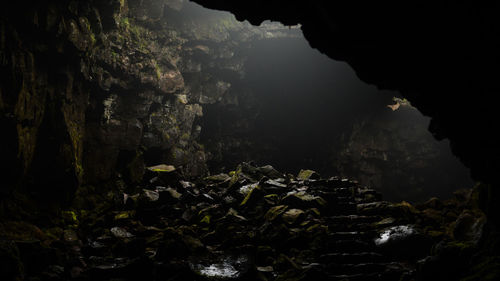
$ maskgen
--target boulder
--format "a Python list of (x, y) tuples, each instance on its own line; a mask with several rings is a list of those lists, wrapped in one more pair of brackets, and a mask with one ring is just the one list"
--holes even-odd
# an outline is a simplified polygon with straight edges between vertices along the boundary
[(309, 170), (305, 169), (307, 170), (300, 170), (300, 171), (297, 176), (297, 179), (300, 180), (304, 181), (307, 180), (314, 180), (319, 179), (319, 174), (312, 170)]
[(282, 203), (288, 205), (292, 207), (303, 208), (305, 209), (310, 208), (317, 208), (319, 209), (325, 207), (327, 203), (323, 198), (319, 196), (315, 196), (310, 194), (305, 191), (291, 191), (282, 199)]
[(110, 231), (113, 235), (114, 237), (119, 238), (130, 238), (134, 237), (134, 235), (126, 230), (126, 229), (119, 227), (114, 227), (110, 229)]
[(378, 237), (374, 239), (374, 244), (384, 252), (393, 256), (404, 258), (422, 258), (429, 252), (433, 242), (427, 237), (423, 235), (421, 231), (417, 229), (414, 225), (398, 225), (381, 230), (378, 234)]
[(282, 220), (289, 224), (293, 224), (297, 222), (300, 217), (304, 215), (304, 211), (299, 209), (291, 209), (282, 214)]

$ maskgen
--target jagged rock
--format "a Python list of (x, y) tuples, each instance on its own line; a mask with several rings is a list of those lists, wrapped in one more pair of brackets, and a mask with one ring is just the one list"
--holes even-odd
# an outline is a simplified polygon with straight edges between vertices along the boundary
[(246, 185), (240, 187), (238, 191), (244, 196), (245, 196), (255, 188), (260, 187), (258, 183), (254, 183)]
[(264, 175), (265, 176), (271, 179), (277, 179), (283, 176), (283, 175), (272, 166), (270, 165), (265, 165), (267, 166), (262, 166), (258, 168), (258, 171)]
[(486, 222), (486, 219), (484, 215), (475, 216), (475, 215), (468, 211), (464, 211), (457, 219), (455, 223), (455, 226), (453, 230), (453, 235), (455, 239), (462, 241), (470, 241), (474, 243), (478, 243), (481, 238), (483, 234), (483, 230)]
[(263, 197), (263, 193), (261, 187), (258, 185), (253, 185), (246, 194), (244, 199), (241, 201), (240, 206), (243, 207), (250, 208), (249, 204), (250, 205), (251, 205), (257, 201), (260, 197)]
[(385, 218), (380, 221), (374, 223), (374, 226), (379, 227), (386, 227), (392, 225), (396, 222), (396, 219), (395, 219), (391, 217), (387, 217), (389, 218)]
[(284, 179), (282, 178), (280, 178), (276, 180), (271, 179), (264, 182), (266, 184), (274, 187), (281, 188), (285, 188), (288, 186), (282, 182), (284, 182)]
[(117, 238), (131, 238), (135, 236), (123, 228), (119, 227), (114, 227), (110, 229), (111, 233)]
[(282, 214), (282, 220), (289, 224), (293, 224), (296, 223), (299, 218), (300, 217), (304, 215), (304, 211), (299, 209), (290, 209)]
[(225, 216), (220, 219), (223, 220), (232, 220), (238, 223), (239, 222), (246, 221), (248, 220), (244, 217), (238, 214), (238, 212), (234, 209), (232, 208), (231, 207)]
[(278, 205), (280, 206), (276, 206), (269, 209), (265, 215), (265, 217), (266, 219), (271, 221), (275, 219), (285, 212), (288, 207), (289, 206), (283, 205)]
[(136, 213), (135, 210), (131, 210), (133, 211), (125, 211), (117, 213), (114, 217), (114, 220), (118, 221), (121, 220), (127, 220), (133, 217), (135, 214)]
[(0, 264), (0, 275), (7, 280), (21, 280), (23, 277), (23, 266), (22, 262), (20, 258), (19, 250), (16, 245), (13, 241), (6, 241), (2, 240), (0, 243), (0, 260), (2, 261)]
[(291, 191), (282, 199), (282, 203), (288, 205), (292, 207), (307, 208), (321, 208), (325, 207), (327, 203), (324, 199), (319, 196), (315, 196), (308, 193), (304, 191)]
[[(156, 272), (157, 277), (174, 276), (188, 280), (283, 280), (306, 278), (319, 279), (372, 278), (399, 280), (408, 274), (413, 279), (413, 260), (422, 258), (429, 254), (433, 243), (445, 237), (446, 225), (429, 225), (423, 230), (422, 222), (426, 222), (425, 210), (417, 210), (407, 202), (399, 203), (377, 202), (366, 204), (356, 204), (372, 191), (348, 181), (318, 179), (306, 182), (276, 178), (272, 182), (247, 164), (233, 173), (241, 175), (232, 187), (212, 183), (232, 181), (229, 175), (219, 179), (200, 178), (196, 180), (196, 187), (181, 176), (171, 182), (175, 187), (160, 187), (147, 181), (139, 193), (125, 198), (129, 205), (113, 204), (91, 215), (80, 215), (78, 226), (86, 228), (78, 232), (87, 243), (83, 244), (75, 236), (62, 245), (66, 247), (74, 246), (68, 256), (83, 257), (82, 263), (72, 263), (70, 268), (76, 278), (128, 278), (130, 274), (141, 275), (142, 271)], [(479, 236), (481, 217), (472, 212), (464, 212), (455, 223), (456, 238), (464, 236), (467, 254), (475, 245), (469, 238)], [(53, 273), (48, 267), (57, 263), (51, 261), (39, 271), (58, 278), (57, 269)], [(232, 252), (244, 253), (248, 260), (237, 264), (238, 256), (231, 255)], [(31, 251), (35, 246), (22, 245), (23, 253)], [(219, 275), (228, 268), (234, 269), (234, 274)], [(451, 210), (451, 205), (446, 203), (443, 212)], [(261, 186), (273, 184), (277, 188), (269, 189)], [(212, 277), (201, 273), (219, 272)], [(59, 237), (65, 237), (61, 229)], [(434, 231), (441, 235), (431, 235)]]
[(78, 235), (77, 234), (74, 230), (68, 229), (69, 230), (64, 230), (64, 232), (63, 237), (65, 241), (70, 243), (74, 243), (78, 241), (79, 241)]
[(405, 257), (421, 257), (429, 252), (432, 242), (429, 238), (425, 237), (419, 230), (415, 229), (415, 226), (409, 225), (401, 225), (383, 229), (378, 235), (374, 242), (377, 246), (390, 253), (396, 256)]
[(159, 165), (153, 166), (146, 168), (149, 170), (155, 172), (172, 172), (176, 170), (176, 168), (172, 165), (161, 164)]
[(437, 210), (440, 210), (443, 206), (443, 202), (439, 199), (435, 197), (430, 198), (430, 199), (423, 203), (423, 207), (425, 208), (429, 208)]
[(171, 187), (157, 187), (157, 188), (159, 195), (159, 200), (163, 203), (168, 203), (177, 202), (181, 199), (182, 195), (182, 194), (178, 192), (178, 191)]
[(262, 272), (273, 272), (274, 270), (275, 269), (271, 266), (267, 266), (263, 267), (256, 267), (257, 271)]
[(204, 178), (204, 180), (210, 183), (219, 183), (228, 181), (232, 178), (230, 176), (224, 173), (220, 173), (220, 174), (209, 176)]
[(297, 179), (300, 180), (307, 180), (318, 179), (319, 177), (319, 176), (315, 171), (311, 170), (301, 170), (297, 176)]
[(139, 197), (139, 200), (142, 200), (149, 203), (151, 202), (155, 202), (159, 200), (160, 196), (159, 192), (151, 190), (143, 189), (142, 192)]

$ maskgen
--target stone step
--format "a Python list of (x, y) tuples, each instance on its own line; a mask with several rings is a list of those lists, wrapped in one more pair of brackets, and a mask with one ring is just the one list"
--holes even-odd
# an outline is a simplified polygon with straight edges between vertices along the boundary
[(357, 204), (353, 202), (334, 202), (332, 203), (328, 202), (328, 207), (325, 214), (327, 216), (336, 216), (347, 215), (356, 214), (357, 210)]
[(313, 190), (318, 193), (320, 193), (326, 196), (326, 197), (331, 196), (347, 196), (352, 197), (353, 195), (353, 190), (350, 188), (330, 188), (318, 187), (314, 187)]
[(332, 275), (328, 275), (327, 280), (330, 281), (397, 281), (408, 280), (406, 279), (401, 279), (402, 273), (398, 273), (394, 274), (390, 273), (373, 273), (369, 274), (348, 274), (338, 275), (334, 274)]
[(373, 230), (374, 229), (372, 223), (358, 223), (354, 224), (328, 224), (328, 227), (331, 232), (350, 232), (355, 231), (368, 232)]
[(390, 203), (385, 201), (376, 201), (374, 202), (358, 204), (357, 205), (357, 211), (359, 214), (366, 215), (375, 215), (377, 214), (382, 215), (386, 215), (388, 212)]
[(336, 224), (346, 224), (365, 223), (373, 223), (381, 220), (381, 217), (376, 215), (367, 216), (351, 214), (349, 215), (340, 215), (328, 217), (326, 217), (326, 221), (329, 223)]
[(328, 240), (359, 240), (363, 239), (364, 240), (370, 239), (375, 236), (375, 232), (352, 231), (336, 231), (338, 232), (333, 232), (328, 235)]
[(384, 272), (386, 269), (387, 263), (367, 263), (345, 264), (340, 264), (332, 263), (327, 266), (329, 272), (337, 274), (367, 274)]
[[(359, 274), (365, 277), (369, 276), (374, 277), (374, 276), (381, 277), (383, 276), (387, 278), (392, 275), (394, 278), (402, 275), (404, 271), (399, 264), (394, 262), (395, 263), (368, 263), (346, 264), (338, 264), (332, 263), (327, 266), (327, 270), (329, 274), (334, 275), (352, 275), (357, 275)], [(374, 279), (377, 280), (382, 280), (380, 279)]]
[(388, 258), (379, 253), (373, 252), (361, 252), (357, 253), (330, 253), (320, 256), (319, 261), (326, 264), (335, 263), (340, 264), (344, 263), (345, 264), (366, 263), (371, 262), (384, 262), (388, 261)]
[(331, 241), (327, 241), (326, 250), (329, 252), (338, 252), (353, 253), (371, 251), (377, 250), (374, 243), (370, 241), (370, 242), (359, 240), (329, 240)]

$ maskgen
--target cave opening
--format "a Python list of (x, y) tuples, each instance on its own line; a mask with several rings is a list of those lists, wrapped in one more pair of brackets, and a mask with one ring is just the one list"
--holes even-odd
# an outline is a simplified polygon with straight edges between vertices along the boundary
[[(296, 174), (303, 168), (315, 170), (325, 177), (338, 176), (352, 178), (381, 192), (386, 200), (399, 201), (422, 202), (432, 197), (450, 198), (455, 190), (471, 188), (473, 184), (468, 171), (452, 153), (447, 140), (437, 141), (428, 130), (430, 119), (424, 116), (397, 92), (378, 89), (361, 81), (347, 63), (334, 61), (311, 47), (301, 33), (294, 30), (288, 33), (285, 26), (278, 23), (264, 22), (258, 27), (266, 31), (270, 27), (284, 30), (282, 35), (253, 38), (241, 46), (233, 47), (231, 55), (240, 67), (238, 73), (232, 73), (226, 69), (212, 69), (212, 73), (221, 84), (227, 86), (217, 102), (204, 106), (204, 116), (200, 119), (201, 128), (200, 143), (206, 146), (208, 157), (207, 165), (211, 173), (226, 172), (242, 162), (252, 161), (259, 165), (269, 164), (280, 170)], [(223, 12), (212, 12), (212, 16), (228, 16)], [(198, 11), (199, 7), (195, 5), (190, 8)], [(205, 69), (210, 62), (199, 66)], [(236, 38), (245, 36), (232, 34)]]

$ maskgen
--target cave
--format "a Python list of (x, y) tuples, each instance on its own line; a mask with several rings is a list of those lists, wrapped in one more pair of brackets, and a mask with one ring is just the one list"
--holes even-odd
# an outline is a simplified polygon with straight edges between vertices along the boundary
[(498, 61), (495, 38), (498, 33), (497, 6), (443, 1), (415, 4), (390, 1), (374, 4), (332, 1), (120, 0), (22, 0), (2, 6), (0, 24), (0, 123), (3, 131), (0, 146), (2, 180), (0, 187), (0, 280), (263, 280), (498, 280), (500, 275), (497, 161), (496, 108)]

